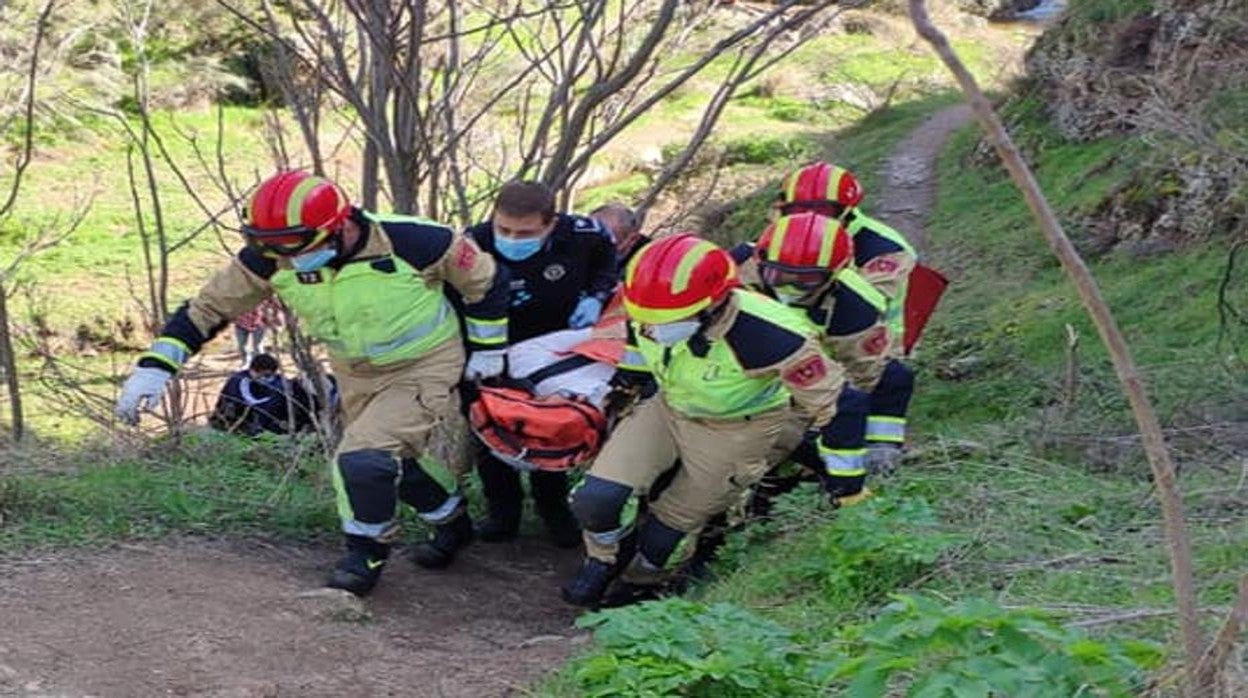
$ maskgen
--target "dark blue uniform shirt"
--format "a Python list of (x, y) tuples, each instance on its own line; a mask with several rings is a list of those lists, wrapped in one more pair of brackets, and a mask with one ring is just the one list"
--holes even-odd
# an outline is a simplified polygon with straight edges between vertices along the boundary
[(568, 214), (558, 214), (553, 230), (538, 253), (524, 260), (512, 261), (498, 254), (494, 245), (494, 232), (490, 220), (471, 227), (466, 232), (485, 250), (510, 271), (509, 341), (514, 343), (550, 332), (567, 328), (569, 318), (581, 299), (588, 296), (595, 297), (605, 306), (613, 294), (617, 281), (617, 254), (609, 233), (591, 218)]

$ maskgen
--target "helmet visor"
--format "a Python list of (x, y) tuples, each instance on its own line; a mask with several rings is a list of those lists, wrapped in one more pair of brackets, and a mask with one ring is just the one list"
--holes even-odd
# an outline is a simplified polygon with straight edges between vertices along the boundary
[(763, 261), (760, 265), (760, 273), (764, 284), (770, 288), (790, 287), (805, 292), (810, 292), (818, 289), (826, 285), (832, 277), (832, 272), (826, 269), (809, 267), (791, 267), (773, 262)]
[(293, 256), (318, 245), (329, 237), (331, 231), (300, 226), (274, 230), (261, 230), (245, 224), (242, 229), (248, 245), (264, 254), (272, 256)]
[(803, 213), (813, 213), (823, 216), (839, 219), (846, 211), (845, 207), (836, 201), (818, 200), (808, 201), (801, 200), (789, 202), (777, 202), (776, 207), (781, 215), (788, 216)]

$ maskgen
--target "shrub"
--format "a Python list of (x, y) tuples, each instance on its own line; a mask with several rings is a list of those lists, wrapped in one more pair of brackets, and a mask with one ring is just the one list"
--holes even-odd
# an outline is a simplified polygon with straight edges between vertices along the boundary
[(714, 697), (811, 695), (815, 688), (810, 676), (813, 659), (795, 642), (789, 630), (731, 604), (721, 603), (708, 606), (677, 598), (590, 614), (579, 619), (578, 626), (595, 629), (597, 652), (575, 661), (570, 669), (579, 690), (586, 696), (699, 696)]
[(948, 606), (924, 595), (899, 595), (874, 622), (846, 630), (840, 658), (829, 665), (831, 679), (843, 687), (847, 698), (889, 695), (930, 698), (1001, 695), (1016, 698), (1056, 696), (1135, 696), (1142, 687), (1142, 669), (1158, 666), (1163, 654), (1154, 646), (1139, 642), (1122, 643), (1097, 640), (1059, 625), (1038, 611), (1025, 609), (1005, 609), (990, 601), (970, 598)]

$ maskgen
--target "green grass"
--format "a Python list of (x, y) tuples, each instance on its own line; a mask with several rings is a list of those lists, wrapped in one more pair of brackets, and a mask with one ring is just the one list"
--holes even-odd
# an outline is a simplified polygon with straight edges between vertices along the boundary
[(77, 456), (86, 462), (73, 471), (51, 474), (32, 472), (0, 478), (0, 555), (42, 546), (79, 546), (184, 533), (274, 536), (305, 541), (328, 536), (338, 528), (326, 463), (306, 455), (292, 463), (295, 453), (283, 439), (247, 440), (214, 433), (188, 435), (181, 444), (166, 443), (154, 446), (151, 455), (121, 458), (104, 452), (83, 451)]

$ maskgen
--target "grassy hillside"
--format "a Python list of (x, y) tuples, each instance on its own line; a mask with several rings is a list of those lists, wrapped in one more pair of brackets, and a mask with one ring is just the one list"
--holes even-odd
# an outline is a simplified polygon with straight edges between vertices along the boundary
[[(1015, 695), (1137, 695), (1150, 687), (1166, 693), (1165, 667), (1177, 656), (1168, 565), (1157, 506), (1129, 413), (1095, 332), (1004, 171), (977, 154), (978, 134), (969, 128), (955, 137), (941, 160), (937, 210), (931, 215), (932, 261), (954, 282), (918, 355), (919, 385), (911, 415), (915, 441), (900, 476), (876, 485), (880, 495), (868, 506), (830, 513), (813, 490), (791, 495), (775, 520), (732, 536), (717, 579), (681, 599), (592, 615), (582, 622), (596, 629), (597, 646), (542, 688), (551, 695), (641, 694), (679, 685), (683, 695), (817, 695), (833, 688), (858, 696)], [(1233, 278), (1222, 291), (1228, 248), (1225, 242), (1148, 257), (1106, 256), (1090, 260), (1157, 401), (1181, 475), (1207, 629), (1229, 605), (1248, 556), (1248, 519), (1240, 457), (1248, 414), (1243, 327), (1219, 329), (1219, 293), (1234, 310), (1248, 306), (1248, 285)], [(1010, 118), (1054, 204), (1077, 241), (1085, 239), (1078, 220), (1145, 154), (1128, 139), (1069, 144), (1055, 134), (1038, 110), (1015, 106)], [(871, 118), (833, 145), (833, 154), (865, 171), (915, 119), (905, 108)], [(1066, 404), (1067, 325), (1079, 334), (1074, 402)], [(640, 629), (687, 627), (695, 629), (665, 641)], [(762, 216), (753, 201), (733, 219)]]

